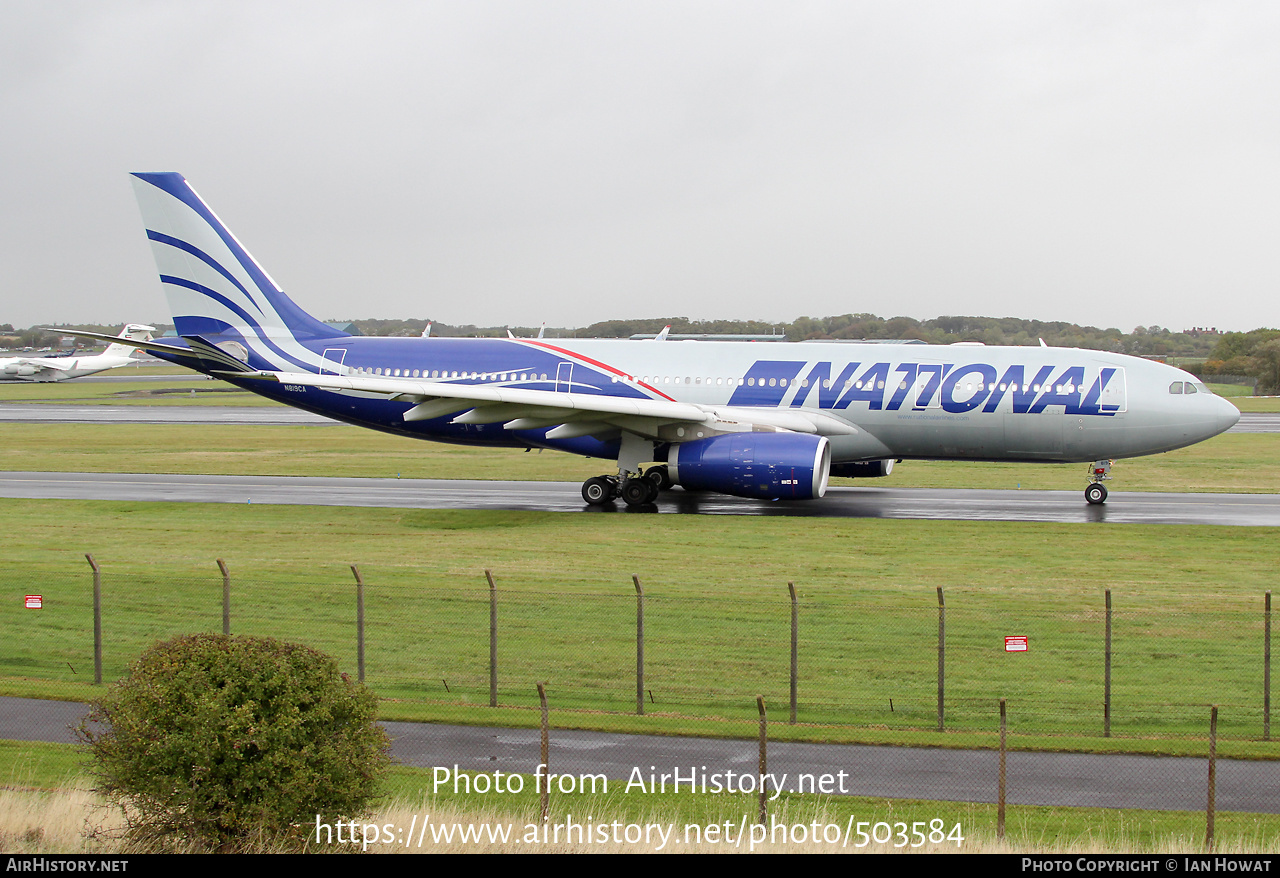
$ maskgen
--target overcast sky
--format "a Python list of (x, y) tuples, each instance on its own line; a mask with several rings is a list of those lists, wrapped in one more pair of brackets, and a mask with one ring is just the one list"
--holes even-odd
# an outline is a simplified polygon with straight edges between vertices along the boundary
[(599, 319), (668, 316), (784, 320), (861, 311), (923, 319), (945, 314), (1012, 316), (1110, 326), (1280, 326), (1280, 4), (1163, 0), (1116, 2), (696, 2), (475, 2), (79, 2), (0, 0), (0, 323), (169, 321), (126, 174), (131, 171), (180, 171), (299, 305), (323, 319), (422, 317), (450, 323), (583, 326)]

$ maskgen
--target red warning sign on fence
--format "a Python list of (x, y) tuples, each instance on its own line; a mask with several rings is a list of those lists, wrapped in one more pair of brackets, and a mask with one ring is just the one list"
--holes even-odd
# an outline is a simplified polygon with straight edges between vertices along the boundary
[(25, 595), (25, 606), (29, 609), (38, 609), (42, 608), (42, 595)]
[(1028, 651), (1028, 636), (1005, 636), (1005, 652), (1019, 652)]

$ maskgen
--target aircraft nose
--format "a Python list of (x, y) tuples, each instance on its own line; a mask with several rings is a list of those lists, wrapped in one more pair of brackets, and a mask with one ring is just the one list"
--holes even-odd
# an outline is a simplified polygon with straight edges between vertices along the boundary
[(1239, 422), (1241, 413), (1233, 404), (1223, 397), (1214, 397), (1215, 406), (1213, 416), (1217, 434), (1228, 430)]

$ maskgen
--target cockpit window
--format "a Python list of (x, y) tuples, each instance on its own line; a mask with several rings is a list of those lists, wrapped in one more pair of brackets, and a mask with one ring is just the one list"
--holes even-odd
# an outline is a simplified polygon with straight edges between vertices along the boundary
[(1195, 383), (1191, 382), (1185, 382), (1184, 389), (1184, 394), (1192, 394), (1197, 393), (1197, 387)]
[(1169, 392), (1172, 394), (1183, 394), (1183, 382), (1179, 381), (1175, 381), (1170, 385)]

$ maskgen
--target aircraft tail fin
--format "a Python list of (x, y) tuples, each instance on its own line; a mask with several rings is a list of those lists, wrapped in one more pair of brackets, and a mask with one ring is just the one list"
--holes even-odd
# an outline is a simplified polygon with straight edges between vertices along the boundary
[(249, 363), (254, 369), (319, 371), (322, 356), (306, 343), (316, 340), (342, 337), (346, 335), (306, 313), (287, 296), (198, 195), (182, 175), (175, 173), (135, 173), (132, 181), (178, 336), (202, 336), (219, 346), (234, 341), (247, 352)]

